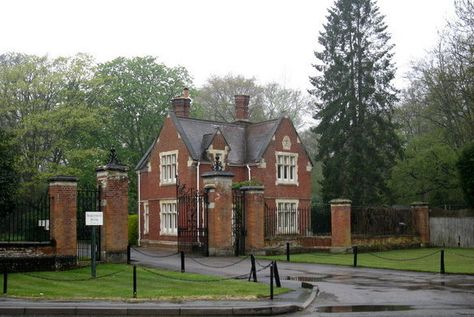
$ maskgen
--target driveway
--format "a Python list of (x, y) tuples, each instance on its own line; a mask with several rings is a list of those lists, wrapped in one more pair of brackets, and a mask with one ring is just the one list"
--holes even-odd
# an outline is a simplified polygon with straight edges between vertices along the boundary
[[(278, 267), (283, 286), (295, 287), (295, 280), (312, 282), (318, 286), (320, 291), (319, 295), (313, 303), (304, 311), (292, 314), (292, 316), (446, 316), (474, 316), (474, 276), (427, 273), (408, 272), (389, 270), (357, 268), (339, 266), (278, 262)], [(248, 273), (250, 269), (250, 260), (233, 257), (211, 257), (207, 258), (187, 255), (185, 259), (185, 268), (187, 272), (209, 274), (230, 277)], [(132, 260), (143, 265), (178, 270), (180, 269), (180, 256), (169, 253), (139, 249), (132, 251)], [(259, 281), (269, 283), (269, 269), (263, 269), (257, 274)], [(258, 260), (257, 269), (264, 267), (270, 261)]]

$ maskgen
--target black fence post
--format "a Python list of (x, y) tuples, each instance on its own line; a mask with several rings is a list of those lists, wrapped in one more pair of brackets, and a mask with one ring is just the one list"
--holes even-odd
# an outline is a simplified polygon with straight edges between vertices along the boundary
[(131, 247), (129, 243), (127, 246), (127, 264), (130, 264), (131, 262)]
[(249, 282), (252, 276), (253, 279), (253, 282), (257, 282), (256, 266), (256, 262), (255, 258), (253, 254), (252, 253), (250, 257), (251, 259), (251, 270), (248, 280)]
[(275, 261), (273, 262), (274, 270), (274, 275), (276, 287), (281, 288), (281, 284), (280, 280), (279, 273), (277, 265), (277, 261)]
[(445, 274), (445, 267), (444, 254), (444, 250), (441, 250), (440, 261), (440, 272), (441, 274)]
[(288, 241), (286, 244), (286, 254), (287, 262), (290, 262), (290, 244)]
[(358, 248), (357, 246), (353, 246), (353, 266), (356, 267), (357, 267), (357, 260), (358, 252)]
[(185, 256), (184, 251), (182, 251), (180, 252), (181, 264), (181, 273), (184, 273), (185, 271)]
[(274, 296), (274, 289), (273, 285), (274, 273), (274, 267), (273, 262), (274, 264), (273, 260), (270, 266), (270, 299), (273, 300)]
[(136, 298), (137, 296), (137, 278), (136, 267), (134, 264), (133, 269), (133, 298)]
[(3, 274), (3, 294), (7, 294), (8, 277), (8, 275), (7, 271), (4, 271)]

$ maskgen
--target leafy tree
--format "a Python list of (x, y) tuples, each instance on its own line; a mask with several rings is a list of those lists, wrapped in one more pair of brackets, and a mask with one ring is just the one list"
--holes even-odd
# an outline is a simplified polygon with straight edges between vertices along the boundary
[(12, 136), (0, 128), (0, 217), (4, 214), (10, 211), (15, 200), (15, 196), (17, 187), (17, 179), (14, 166), (15, 160), (15, 153), (14, 148), (12, 142)]
[(456, 167), (457, 155), (449, 145), (441, 142), (439, 136), (429, 134), (424, 136), (419, 136), (411, 140), (406, 147), (404, 154), (403, 159), (398, 160), (393, 169), (389, 184), (394, 200), (398, 203), (408, 204), (414, 201), (424, 201), (428, 202), (432, 205), (439, 206), (449, 204), (457, 205), (463, 202), (462, 195), (459, 185)]
[(90, 56), (80, 54), (70, 58), (63, 57), (52, 59), (30, 55), (12, 53), (0, 56), (0, 118), (2, 125), (8, 128), (14, 136), (14, 143), (16, 148), (18, 169), (23, 191), (27, 193), (44, 182), (46, 177), (62, 172), (75, 174), (83, 182), (89, 182), (83, 174), (84, 166), (96, 165), (100, 153), (95, 140), (100, 136), (102, 125), (98, 109), (89, 106), (87, 101), (89, 80), (92, 76), (93, 62)]
[(199, 109), (197, 113), (199, 117), (220, 121), (231, 122), (235, 120), (235, 105), (234, 96), (242, 94), (250, 96), (249, 115), (251, 121), (259, 121), (277, 118), (283, 115), (288, 115), (292, 120), (296, 128), (301, 128), (304, 124), (304, 116), (310, 106), (310, 102), (308, 97), (303, 95), (301, 91), (285, 88), (276, 83), (269, 83), (265, 85), (258, 84), (255, 78), (245, 78), (241, 76), (226, 75), (228, 76), (220, 77), (215, 76), (211, 77), (203, 87), (197, 91), (193, 104), (195, 108)]
[(191, 79), (186, 69), (182, 67), (170, 67), (158, 62), (153, 56), (128, 58), (120, 57), (99, 65), (93, 81), (91, 103), (101, 107), (107, 114), (107, 122), (105, 136), (102, 141), (104, 149), (116, 148), (121, 163), (130, 167), (129, 176), (130, 180), (129, 205), (130, 210), (136, 210), (137, 188), (137, 179), (136, 174), (133, 170), (138, 161), (145, 153), (156, 137), (161, 126), (168, 113), (170, 103), (172, 98), (182, 93), (183, 87), (191, 87)]
[(315, 68), (318, 74), (310, 79), (314, 89), (310, 92), (317, 98), (315, 119), (320, 122), (313, 131), (320, 136), (318, 159), (322, 161), (323, 171), (322, 191), (324, 201), (343, 196), (352, 199), (354, 204), (363, 205), (381, 202), (388, 193), (386, 182), (400, 147), (392, 120), (393, 105), (396, 100), (396, 91), (391, 84), (395, 71), (392, 61), (392, 47), (386, 26), (375, 2), (370, 0), (337, 0), (329, 12), (326, 24), (318, 39), (322, 50), (315, 52), (317, 62)]
[(474, 143), (471, 143), (463, 149), (459, 158), (456, 165), (458, 169), (459, 174), (459, 178), (466, 202), (472, 207), (474, 207)]

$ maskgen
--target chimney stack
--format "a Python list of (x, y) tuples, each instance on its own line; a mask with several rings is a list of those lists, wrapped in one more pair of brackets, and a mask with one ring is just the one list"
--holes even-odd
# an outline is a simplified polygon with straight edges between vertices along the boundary
[(191, 100), (189, 96), (189, 90), (188, 88), (184, 88), (182, 94), (182, 96), (178, 96), (172, 99), (171, 102), (173, 110), (176, 116), (183, 117), (189, 117)]
[(238, 121), (243, 121), (248, 122), (249, 120), (249, 104), (250, 96), (246, 95), (236, 95), (234, 96), (235, 100), (235, 120)]

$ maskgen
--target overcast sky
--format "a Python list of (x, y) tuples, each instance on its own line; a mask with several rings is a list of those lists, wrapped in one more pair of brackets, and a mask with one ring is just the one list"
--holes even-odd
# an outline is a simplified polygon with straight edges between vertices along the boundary
[[(241, 74), (247, 77), (255, 77), (262, 83), (275, 81), (289, 88), (305, 90), (310, 88), (308, 76), (315, 74), (311, 65), (315, 60), (313, 53), (317, 46), (317, 37), (325, 22), (328, 8), (333, 4), (332, 0), (156, 0), (111, 1), (98, 0), (5, 0), (1, 2), (0, 35), (0, 53), (15, 52), (54, 56), (67, 56), (82, 52), (91, 54), (99, 61), (106, 61), (118, 56), (136, 56), (153, 55), (169, 66), (181, 65), (187, 68), (193, 77), (196, 87), (202, 85), (210, 75)], [(439, 32), (454, 15), (454, 0), (377, 0), (378, 4), (387, 24), (395, 46), (395, 61), (399, 69), (396, 84), (400, 89), (404, 84), (403, 75), (413, 60), (423, 57), (426, 51), (435, 45)]]

